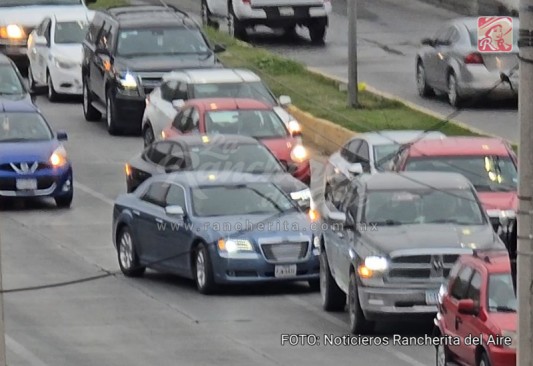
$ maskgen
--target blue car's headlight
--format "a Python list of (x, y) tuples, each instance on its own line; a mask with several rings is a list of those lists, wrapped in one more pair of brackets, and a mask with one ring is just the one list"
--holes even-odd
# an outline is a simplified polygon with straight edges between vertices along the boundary
[(249, 252), (254, 250), (252, 244), (249, 240), (243, 239), (220, 239), (218, 242), (218, 249), (222, 252), (232, 253), (241, 252)]

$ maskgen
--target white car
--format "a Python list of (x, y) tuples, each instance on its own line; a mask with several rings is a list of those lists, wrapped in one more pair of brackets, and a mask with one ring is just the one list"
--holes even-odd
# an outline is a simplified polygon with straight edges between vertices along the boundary
[(287, 96), (276, 97), (261, 80), (259, 76), (251, 71), (243, 69), (217, 69), (208, 68), (204, 69), (188, 69), (172, 72), (164, 75), (161, 84), (149, 94), (146, 100), (146, 106), (142, 121), (142, 133), (145, 146), (149, 145), (154, 141), (162, 139), (162, 132), (174, 119), (185, 100), (191, 99), (210, 98), (247, 98), (259, 100), (273, 106), (275, 111), (293, 134), (301, 132), (301, 125), (285, 109), (291, 102), (291, 98)]
[(29, 62), (28, 73), (28, 79), (32, 90), (41, 85), (47, 85), (49, 101), (56, 101), (61, 94), (82, 95), (81, 65), (83, 54), (82, 43), (86, 36), (88, 25), (95, 13), (91, 11), (82, 9), (76, 12), (46, 17), (36, 29), (30, 34), (27, 45)]
[(294, 32), (295, 26), (303, 26), (308, 28), (311, 40), (316, 43), (323, 43), (328, 25), (328, 16), (331, 12), (332, 8), (330, 0), (201, 0), (202, 20), (204, 25), (218, 26), (221, 19), (227, 19), (230, 34), (237, 38), (246, 38), (246, 29), (261, 25), (273, 28), (281, 28), (290, 33)]
[(46, 16), (50, 16), (81, 11), (87, 11), (87, 4), (96, 2), (96, 0), (0, 0), (0, 52), (5, 54), (13, 60), (20, 69), (24, 69), (28, 66), (27, 49), (27, 39), (30, 34), (42, 21)]

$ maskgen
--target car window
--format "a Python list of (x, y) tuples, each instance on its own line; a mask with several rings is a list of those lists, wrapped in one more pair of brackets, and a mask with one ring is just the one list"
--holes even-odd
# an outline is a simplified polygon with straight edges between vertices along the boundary
[(37, 28), (36, 34), (39, 36), (43, 36), (46, 29), (47, 22), (48, 22), (50, 18), (44, 18), (41, 22)]
[(207, 133), (216, 134), (236, 134), (254, 137), (255, 138), (268, 138), (287, 137), (289, 133), (283, 122), (273, 110), (228, 110), (224, 111), (218, 110), (213, 110), (205, 113), (205, 127)]
[(183, 131), (183, 129), (187, 124), (188, 117), (190, 116), (191, 112), (191, 108), (186, 108), (184, 109), (178, 113), (174, 120), (172, 124), (173, 127), (179, 131)]
[(45, 26), (45, 29), (43, 34), (48, 44), (50, 44), (51, 36), (51, 22), (52, 21), (48, 20)]
[(517, 300), (513, 285), (512, 277), (510, 273), (489, 274), (488, 289), (488, 310), (491, 312), (516, 312), (517, 308)]
[(25, 88), (20, 79), (15, 68), (10, 62), (6, 64), (0, 64), (0, 95), (14, 95), (25, 94), (26, 92)]
[(350, 163), (355, 163), (357, 160), (357, 152), (361, 146), (362, 140), (358, 139), (355, 139), (346, 144), (345, 147), (341, 153), (341, 154), (345, 160), (346, 160)]
[(151, 148), (147, 154), (148, 159), (154, 163), (159, 165), (164, 164), (164, 160), (168, 155), (170, 151), (172, 144), (169, 142), (162, 141), (164, 142), (157, 142), (153, 144)]
[(482, 280), (482, 278), (481, 274), (477, 271), (475, 271), (470, 282), (466, 297), (466, 298), (471, 299), (477, 304), (479, 304), (480, 300), (480, 292)]
[(169, 189), (166, 198), (166, 206), (181, 206), (185, 211), (186, 205), (185, 196), (185, 192), (183, 188), (177, 185), (173, 184), (169, 186)]
[(449, 38), (451, 34), (453, 27), (447, 26), (446, 26), (438, 30), (435, 36), (435, 40), (438, 42), (444, 42), (449, 41)]
[(50, 141), (53, 137), (52, 132), (43, 117), (38, 113), (0, 113), (0, 143), (5, 142), (20, 142), (43, 141)]
[(82, 43), (87, 31), (88, 23), (80, 20), (75, 22), (60, 22), (56, 23), (54, 38), (54, 42), (57, 44), (77, 44)]
[(277, 105), (277, 101), (269, 89), (260, 81), (255, 82), (225, 83), (210, 83), (194, 84), (192, 87), (192, 93), (194, 98), (247, 98), (261, 101), (272, 106)]
[(374, 161), (376, 168), (384, 167), (396, 157), (398, 156), (397, 153), (401, 145), (394, 143), (389, 144), (377, 145), (373, 147)]
[(192, 107), (191, 112), (187, 118), (185, 119), (184, 123), (181, 128), (181, 131), (185, 133), (189, 133), (194, 131), (199, 132), (199, 122), (200, 116), (198, 111), (197, 108), (193, 108)]
[(183, 150), (181, 146), (176, 143), (172, 143), (172, 147), (168, 155), (165, 159), (164, 166), (168, 169), (175, 170), (179, 170), (184, 168), (185, 159), (185, 155)]
[(163, 28), (160, 27), (156, 28), (128, 29), (122, 29), (119, 34), (117, 49), (117, 55), (125, 57), (145, 56), (182, 55), (206, 54), (211, 52), (200, 30), (183, 27)]
[(452, 286), (450, 295), (455, 299), (460, 300), (466, 298), (468, 288), (469, 284), (473, 271), (472, 267), (465, 266), (460, 272), (458, 277), (456, 278), (454, 283)]
[(160, 87), (161, 97), (162, 99), (166, 101), (171, 102), (175, 99), (174, 95), (176, 92), (178, 85), (178, 81), (174, 80), (168, 80), (170, 81), (163, 82)]
[(146, 192), (145, 192), (141, 198), (143, 201), (163, 207), (165, 206), (165, 200), (166, 194), (169, 188), (169, 184), (160, 182), (153, 182), (150, 186)]
[(362, 140), (360, 145), (356, 153), (355, 162), (360, 163), (362, 164), (364, 172), (368, 173), (370, 172), (369, 155), (369, 147), (368, 143), (364, 140)]

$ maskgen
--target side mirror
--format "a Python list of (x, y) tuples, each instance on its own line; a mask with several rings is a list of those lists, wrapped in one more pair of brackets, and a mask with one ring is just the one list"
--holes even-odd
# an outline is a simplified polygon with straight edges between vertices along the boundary
[(458, 305), (458, 312), (462, 314), (471, 315), (477, 315), (477, 310), (474, 301), (471, 299), (462, 299), (464, 300), (459, 300)]
[(49, 44), (44, 36), (35, 36), (34, 41), (35, 45), (42, 46), (46, 46)]
[(226, 49), (225, 45), (219, 44), (215, 44), (213, 50), (214, 53), (221, 53), (225, 51), (226, 51)]
[(184, 211), (182, 207), (178, 205), (173, 205), (171, 206), (167, 206), (165, 209), (167, 215), (182, 216), (184, 216)]
[(337, 211), (330, 211), (326, 215), (329, 220), (336, 223), (344, 224), (346, 221), (346, 216), (344, 213)]
[(60, 131), (56, 133), (56, 136), (57, 140), (62, 141), (66, 141), (68, 140), (68, 136), (66, 132)]
[(432, 39), (428, 38), (425, 38), (421, 40), (421, 44), (424, 45), (430, 46), (433, 47), (434, 45), (434, 41)]
[(176, 99), (178, 100), (173, 100), (172, 103), (173, 107), (177, 109), (181, 109), (185, 104), (185, 101), (182, 99)]
[(280, 105), (285, 107), (291, 104), (292, 102), (292, 101), (290, 96), (283, 95), (279, 97), (279, 103)]
[(351, 164), (348, 168), (348, 170), (351, 174), (358, 175), (359, 175), (363, 173), (363, 168), (361, 163), (353, 163), (355, 164)]

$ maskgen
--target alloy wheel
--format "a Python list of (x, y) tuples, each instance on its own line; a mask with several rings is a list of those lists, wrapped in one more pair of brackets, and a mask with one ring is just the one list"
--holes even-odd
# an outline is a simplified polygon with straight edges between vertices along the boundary
[(110, 128), (112, 123), (112, 114), (111, 101), (109, 97), (107, 98), (106, 107), (106, 120), (108, 128)]
[(150, 145), (154, 142), (155, 139), (154, 134), (152, 127), (151, 128), (150, 126), (146, 128), (144, 134), (144, 141), (145, 147), (149, 146)]
[(83, 105), (84, 113), (87, 114), (89, 106), (88, 88), (86, 85), (84, 85), (83, 90)]
[(133, 261), (133, 247), (131, 235), (127, 232), (124, 232), (121, 238), (119, 252), (120, 250), (120, 259), (122, 267), (127, 270), (131, 269)]
[(451, 75), (449, 76), (448, 87), (448, 95), (449, 103), (453, 106), (455, 106), (457, 102), (457, 82), (455, 76)]
[(424, 68), (420, 63), (417, 68), (417, 85), (420, 96), (421, 95), (424, 93), (425, 87), (425, 72)]
[(200, 287), (204, 287), (206, 282), (206, 276), (205, 259), (204, 252), (200, 249), (197, 254), (196, 261), (196, 274), (197, 282)]
[(446, 366), (446, 356), (444, 346), (443, 344), (439, 344), (437, 347), (437, 366)]

